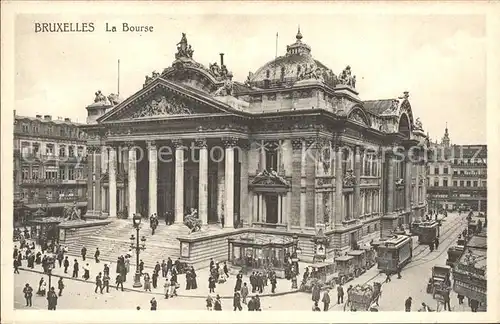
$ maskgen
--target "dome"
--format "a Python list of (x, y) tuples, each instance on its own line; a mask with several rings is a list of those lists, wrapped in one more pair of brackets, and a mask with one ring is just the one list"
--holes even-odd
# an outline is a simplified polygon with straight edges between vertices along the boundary
[(256, 71), (254, 74), (250, 74), (248, 82), (256, 85), (267, 80), (296, 81), (304, 73), (321, 70), (321, 74), (331, 70), (319, 61), (314, 59), (311, 54), (311, 47), (302, 42), (302, 35), (299, 28), (295, 43), (287, 46), (287, 51), (285, 56), (281, 56), (267, 63)]

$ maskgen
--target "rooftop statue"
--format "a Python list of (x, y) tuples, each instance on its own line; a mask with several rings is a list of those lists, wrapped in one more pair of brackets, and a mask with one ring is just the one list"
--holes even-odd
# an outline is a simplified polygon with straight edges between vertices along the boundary
[(107, 98), (109, 102), (113, 105), (116, 105), (120, 103), (120, 100), (118, 94), (111, 93)]
[(339, 83), (355, 88), (356, 82), (356, 78), (355, 74), (354, 77), (351, 72), (351, 68), (352, 67), (348, 66), (340, 73)]
[(416, 128), (422, 130), (423, 130), (423, 127), (422, 122), (421, 122), (419, 117), (417, 117), (415, 123)]
[(182, 37), (180, 41), (177, 45), (177, 54), (176, 52), (175, 57), (176, 59), (183, 58), (187, 58), (191, 59), (193, 55), (194, 51), (191, 46), (192, 45), (188, 45), (187, 38), (185, 33), (182, 33)]
[(103, 94), (102, 94), (101, 90), (99, 90), (95, 93), (95, 97), (94, 102), (97, 103), (104, 102), (104, 104), (107, 100), (106, 96)]

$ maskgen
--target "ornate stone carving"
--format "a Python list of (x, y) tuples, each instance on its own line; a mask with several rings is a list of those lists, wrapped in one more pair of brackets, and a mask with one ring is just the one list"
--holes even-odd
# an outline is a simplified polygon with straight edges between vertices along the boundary
[(146, 105), (143, 109), (139, 110), (133, 114), (132, 118), (146, 117), (155, 116), (180, 115), (185, 115), (193, 113), (189, 107), (183, 102), (177, 99), (173, 95), (168, 98), (164, 95), (157, 95), (150, 103)]
[(417, 117), (415, 123), (415, 128), (419, 130), (423, 130), (423, 126), (421, 121), (419, 117)]
[(327, 174), (329, 173), (331, 164), (331, 147), (328, 145), (327, 147), (324, 143), (321, 149), (321, 160), (323, 167), (324, 173)]
[(300, 150), (302, 149), (303, 141), (301, 138), (296, 138), (291, 140), (292, 148), (294, 150)]
[(281, 176), (274, 170), (266, 171), (268, 170), (264, 170), (257, 175), (256, 175), (253, 181), (252, 180), (252, 185), (260, 184), (261, 185), (279, 185), (290, 186), (290, 184), (285, 178)]
[(184, 143), (182, 139), (172, 139), (172, 143), (175, 149), (182, 148), (184, 145)]
[(156, 72), (157, 71), (153, 71), (151, 75), (152, 76), (145, 76), (145, 81), (144, 86), (145, 86), (150, 83), (155, 79), (159, 77), (160, 77), (161, 74)]
[(310, 63), (312, 64), (303, 64), (302, 67), (298, 73), (297, 77), (297, 81), (312, 79), (316, 79), (321, 81), (325, 81), (323, 79), (323, 69), (319, 68), (317, 65)]
[(107, 100), (106, 96), (103, 94), (102, 94), (101, 90), (98, 90), (95, 94), (94, 104), (95, 103), (101, 103), (105, 104), (108, 103)]
[(347, 170), (345, 175), (343, 179), (343, 186), (347, 187), (351, 187), (355, 185), (356, 180), (354, 175), (353, 170)]
[(226, 80), (225, 80), (223, 85), (219, 88), (218, 88), (214, 94), (214, 96), (228, 96), (232, 95), (233, 91), (233, 87), (232, 74), (230, 74)]
[(349, 119), (355, 122), (362, 124), (366, 124), (365, 120), (364, 119), (359, 112), (360, 111), (354, 111), (354, 112), (350, 114)]
[(226, 138), (222, 138), (224, 139), (222, 140), (225, 147), (228, 148), (234, 147), (236, 146), (238, 142), (238, 138), (230, 137)]
[(156, 142), (152, 140), (148, 140), (147, 142), (146, 140), (147, 146), (147, 148), (151, 150), (156, 150)]
[(405, 182), (404, 179), (400, 178), (396, 180), (395, 181), (395, 185), (398, 186), (403, 186)]
[(177, 45), (177, 53), (175, 54), (175, 58), (178, 59), (185, 58), (192, 59), (194, 51), (188, 43), (187, 38), (185, 33), (182, 33), (182, 36), (180, 41)]
[(207, 140), (204, 138), (198, 138), (195, 140), (195, 144), (197, 148), (207, 148)]
[(118, 95), (118, 94), (111, 93), (107, 98), (109, 102), (113, 105), (116, 105), (120, 103), (121, 101)]
[(352, 75), (351, 68), (349, 65), (340, 73), (339, 82), (341, 84), (346, 85), (350, 87), (355, 88), (356, 82), (356, 76), (354, 75)]
[(324, 209), (323, 207), (324, 219), (324, 223), (327, 224), (330, 222), (330, 213), (329, 198), (328, 200), (329, 193), (323, 193), (323, 203)]

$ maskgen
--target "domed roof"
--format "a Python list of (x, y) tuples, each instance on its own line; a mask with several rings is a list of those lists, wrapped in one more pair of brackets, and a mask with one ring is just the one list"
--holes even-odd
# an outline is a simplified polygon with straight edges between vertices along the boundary
[(329, 71), (330, 69), (320, 62), (312, 57), (310, 46), (302, 42), (302, 35), (299, 28), (296, 37), (296, 43), (287, 46), (287, 52), (285, 56), (280, 56), (267, 63), (256, 71), (254, 74), (249, 76), (250, 83), (259, 83), (265, 80), (277, 80), (275, 79), (286, 81), (298, 78), (300, 74), (306, 71), (315, 71), (318, 69), (325, 71)]

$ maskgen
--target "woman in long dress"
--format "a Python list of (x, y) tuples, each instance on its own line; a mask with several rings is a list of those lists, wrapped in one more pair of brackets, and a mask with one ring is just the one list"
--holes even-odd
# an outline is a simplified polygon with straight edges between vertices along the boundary
[(47, 287), (46, 283), (42, 277), (41, 280), (39, 282), (39, 286), (37, 294), (41, 296), (45, 296), (46, 294), (46, 287)]
[(144, 290), (147, 291), (151, 292), (151, 286), (150, 277), (148, 273), (147, 272), (144, 276)]
[(90, 267), (88, 263), (84, 266), (83, 265), (84, 273), (83, 277), (86, 281), (87, 280), (90, 278)]
[(191, 285), (191, 289), (197, 289), (197, 281), (196, 277), (197, 277), (196, 273), (193, 266), (192, 268), (191, 266), (191, 281), (192, 279)]

